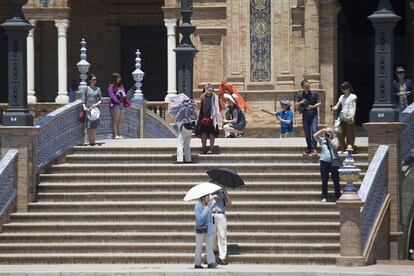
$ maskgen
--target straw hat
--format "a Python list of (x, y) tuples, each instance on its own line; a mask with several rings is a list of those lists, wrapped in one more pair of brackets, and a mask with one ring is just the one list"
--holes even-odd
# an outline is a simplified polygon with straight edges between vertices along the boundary
[(87, 117), (90, 121), (94, 121), (98, 119), (99, 119), (100, 115), (100, 110), (96, 107), (92, 107), (87, 113)]
[(236, 101), (232, 95), (225, 93), (224, 96), (225, 98), (230, 100), (231, 101), (235, 104), (237, 104)]

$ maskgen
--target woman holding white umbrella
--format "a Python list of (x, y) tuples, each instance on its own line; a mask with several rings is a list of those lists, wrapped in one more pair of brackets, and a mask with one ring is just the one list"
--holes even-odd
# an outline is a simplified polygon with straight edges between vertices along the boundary
[(207, 258), (208, 268), (213, 268), (217, 267), (212, 247), (213, 230), (213, 220), (211, 208), (213, 202), (218, 196), (211, 196), (210, 194), (222, 188), (221, 187), (212, 183), (207, 182), (196, 185), (189, 190), (184, 198), (185, 201), (193, 200), (198, 198), (199, 199), (196, 203), (194, 209), (196, 222), (195, 225), (196, 238), (195, 261), (195, 268), (197, 269), (204, 268), (201, 264), (202, 252), (202, 247), (204, 241), (205, 243)]

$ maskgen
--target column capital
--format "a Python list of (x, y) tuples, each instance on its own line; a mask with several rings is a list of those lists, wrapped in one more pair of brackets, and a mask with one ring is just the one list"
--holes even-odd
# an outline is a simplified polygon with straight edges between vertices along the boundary
[(58, 19), (56, 20), (55, 21), (55, 25), (58, 31), (58, 36), (66, 36), (67, 32), (67, 29), (69, 26), (70, 21), (67, 19)]
[(177, 24), (177, 19), (164, 19), (165, 25), (167, 29), (167, 35), (175, 35), (175, 28)]

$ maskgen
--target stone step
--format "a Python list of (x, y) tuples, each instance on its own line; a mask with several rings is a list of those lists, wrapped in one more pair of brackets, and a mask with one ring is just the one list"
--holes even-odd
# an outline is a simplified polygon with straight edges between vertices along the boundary
[[(195, 240), (195, 234), (192, 232), (140, 232), (134, 231), (132, 232), (89, 232), (85, 233), (81, 232), (32, 232), (10, 233), (2, 233), (0, 236), (0, 244), (15, 243), (42, 243), (73, 242), (83, 243), (86, 242), (151, 242), (188, 242), (193, 243)], [(297, 233), (289, 231), (290, 232), (244, 232), (228, 233), (227, 238), (227, 243), (260, 243), (264, 244), (271, 243), (319, 243), (323, 244), (328, 243), (338, 243), (340, 236), (338, 232), (325, 233), (315, 232), (311, 232)]]
[[(161, 191), (159, 192), (60, 192), (56, 193), (48, 192), (38, 192), (37, 197), (38, 201), (45, 202), (51, 202), (74, 201), (78, 202), (109, 201), (121, 201), (125, 202), (136, 201), (161, 201), (165, 200), (172, 201), (178, 201), (183, 199), (187, 191), (179, 192), (167, 192)], [(247, 191), (233, 190), (235, 191), (229, 191), (230, 200), (259, 201), (320, 201), (320, 191)]]
[[(81, 243), (64, 242), (60, 243), (12, 243), (0, 244), (0, 252), (7, 252), (8, 254), (25, 253), (35, 254), (55, 253), (59, 254), (68, 253), (74, 254), (79, 253), (133, 253), (155, 253), (160, 252), (167, 253), (194, 253), (195, 247), (194, 242), (174, 242), (132, 243), (102, 242), (98, 243), (92, 242)], [(228, 255), (251, 254), (263, 253), (272, 254), (299, 254), (303, 253), (308, 254), (339, 254), (340, 243), (267, 243), (263, 244), (257, 243), (230, 243), (227, 248), (228, 250)]]
[[(29, 210), (35, 212), (48, 211), (52, 210), (55, 212), (95, 212), (100, 211), (104, 212), (115, 211), (185, 211), (193, 210), (194, 206), (194, 202), (173, 201), (145, 201), (127, 202), (103, 201), (101, 202), (41, 202), (29, 203)], [(240, 211), (296, 211), (323, 211), (325, 210), (336, 211), (336, 204), (333, 202), (307, 201), (269, 201), (251, 202), (241, 201), (243, 202), (234, 201), (232, 204), (232, 209)]]
[[(172, 211), (146, 212), (64, 212), (66, 213), (49, 211), (36, 213), (32, 212), (26, 213), (15, 213), (11, 215), (12, 222), (63, 222), (67, 221), (74, 222), (103, 222), (107, 221), (132, 222), (136, 221), (141, 222), (148, 221), (167, 222), (165, 221), (188, 222), (194, 220), (194, 212), (190, 211), (182, 212), (183, 211), (174, 212)], [(306, 211), (300, 212), (285, 211), (277, 212), (271, 211), (255, 212), (243, 211), (245, 212), (235, 211), (230, 211), (226, 212), (226, 217), (229, 222), (261, 221), (296, 222), (326, 222), (335, 222), (339, 221), (339, 212), (326, 210), (318, 212), (310, 212)]]
[[(194, 260), (194, 253), (117, 253), (84, 253), (68, 254), (64, 253), (58, 254), (59, 253), (32, 254), (28, 253), (24, 254), (12, 254), (2, 253), (0, 256), (0, 263), (5, 264), (28, 264), (32, 263), (36, 264), (43, 263), (41, 264), (77, 263), (90, 264), (105, 263), (158, 263), (162, 264), (169, 263), (184, 263), (193, 264)], [(284, 254), (247, 254), (233, 255), (229, 256), (229, 263), (278, 264), (334, 264), (339, 254)]]
[[(165, 232), (190, 232), (194, 231), (195, 222), (76, 222), (61, 222), (19, 223), (14, 222), (3, 225), (4, 232), (12, 232), (16, 233), (21, 232), (77, 232), (81, 231), (85, 233), (90, 232), (137, 232), (135, 231), (158, 232), (160, 231)], [(327, 233), (339, 231), (339, 222), (277, 222), (237, 222), (229, 221), (227, 227), (228, 233), (233, 232), (286, 232), (288, 231), (296, 233), (307, 232), (316, 232)]]
[[(203, 174), (210, 170), (218, 167), (218, 164), (213, 163), (179, 164), (133, 164), (103, 164), (97, 163), (88, 165), (82, 164), (67, 164), (55, 165), (48, 169), (48, 173), (54, 174), (67, 173), (83, 173), (104, 174), (104, 175), (116, 173), (152, 173), (159, 174), (172, 172), (177, 173), (198, 173)], [(272, 163), (221, 163), (220, 167), (227, 167), (235, 170), (240, 173), (299, 173), (318, 172), (320, 171), (320, 167), (318, 163), (304, 163), (299, 165), (295, 163), (280, 163), (276, 164)], [(368, 168), (368, 163), (357, 163), (354, 165), (364, 171)]]
[[(92, 191), (97, 192), (127, 192), (131, 191), (154, 192), (186, 192), (193, 186), (198, 184), (200, 182), (152, 182), (123, 183), (119, 182), (84, 183), (86, 182), (73, 183), (55, 182), (42, 182), (37, 186), (37, 191), (54, 193), (61, 192), (88, 192)], [(294, 190), (299, 192), (312, 191), (320, 191), (321, 187), (321, 180), (313, 182), (251, 182), (241, 187), (237, 188), (237, 191), (290, 191)], [(360, 182), (354, 183), (355, 187), (359, 188)], [(328, 185), (329, 185), (330, 190), (333, 185), (331, 181)], [(229, 189), (229, 192), (232, 193), (233, 189)], [(344, 186), (345, 182), (340, 185)]]
[[(83, 173), (65, 173), (43, 174), (40, 175), (40, 182), (55, 182), (68, 183), (79, 182), (83, 183), (112, 182), (121, 182), (125, 183), (138, 182), (176, 182), (178, 178), (183, 181), (189, 181), (193, 182), (196, 179), (201, 182), (208, 181), (211, 179), (204, 173), (181, 173), (171, 172), (169, 173), (113, 173), (109, 174)], [(320, 172), (287, 173), (279, 172), (277, 173), (239, 173), (245, 182), (245, 183), (254, 182), (294, 181), (311, 182), (320, 181)], [(361, 179), (363, 179), (365, 173), (361, 173)]]
[[(92, 147), (86, 146), (75, 146), (73, 154), (79, 154), (83, 153), (86, 154), (102, 153), (115, 155), (120, 154), (176, 154), (176, 147), (138, 147), (131, 145), (123, 147), (101, 146)], [(276, 145), (272, 146), (253, 146), (249, 147), (227, 146), (215, 146), (214, 153), (217, 153), (212, 155), (223, 154), (257, 153), (256, 154), (262, 153), (266, 154), (271, 153), (282, 154), (286, 153), (295, 154), (302, 154), (304, 147), (300, 146), (283, 146)], [(369, 151), (367, 146), (360, 146), (358, 149), (357, 154), (365, 154)], [(192, 147), (192, 153), (196, 155), (202, 151), (200, 147)]]
[[(192, 160), (201, 163), (230, 163), (228, 162), (237, 163), (285, 163), (319, 163), (319, 158), (304, 158), (301, 153), (264, 153), (260, 154), (254, 153), (241, 153), (239, 154), (200, 155), (192, 155)], [(87, 154), (78, 154), (68, 155), (66, 159), (68, 164), (84, 164), (99, 163), (103, 164), (107, 163), (112, 164), (118, 164), (135, 162), (136, 163), (172, 163), (177, 159), (175, 154), (128, 154), (126, 153), (113, 155), (97, 152), (99, 153)], [(364, 153), (362, 154), (357, 154), (353, 155), (354, 161), (366, 163), (368, 162), (368, 154)], [(340, 159), (344, 159), (343, 155)]]

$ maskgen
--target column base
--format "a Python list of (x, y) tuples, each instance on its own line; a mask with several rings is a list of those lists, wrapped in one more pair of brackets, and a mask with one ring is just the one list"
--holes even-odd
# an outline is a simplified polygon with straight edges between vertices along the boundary
[(58, 93), (58, 95), (55, 100), (56, 103), (61, 104), (65, 104), (69, 103), (69, 97), (67, 96), (67, 92), (65, 96), (64, 92), (61, 93)]
[(3, 120), (2, 122), (3, 126), (33, 126), (34, 120), (33, 116), (32, 115), (29, 111), (30, 110), (14, 111), (9, 111), (5, 110), (7, 111), (3, 114)]
[(167, 91), (168, 94), (167, 95), (166, 94), (165, 101), (168, 102), (170, 98), (177, 96), (177, 91)]
[(347, 257), (345, 256), (341, 256), (336, 258), (336, 266), (365, 266), (365, 259), (361, 256), (351, 256)]
[(29, 96), (28, 94), (27, 99), (27, 100), (29, 104), (33, 104), (37, 103), (37, 97), (33, 95), (35, 95), (35, 92), (33, 91), (28, 91)]

